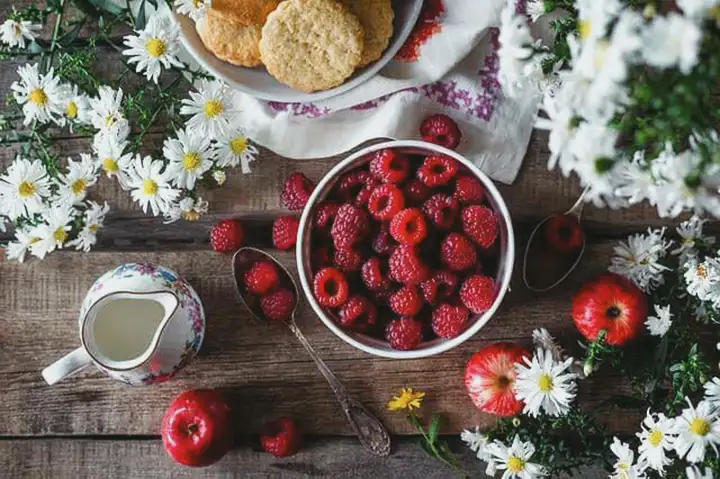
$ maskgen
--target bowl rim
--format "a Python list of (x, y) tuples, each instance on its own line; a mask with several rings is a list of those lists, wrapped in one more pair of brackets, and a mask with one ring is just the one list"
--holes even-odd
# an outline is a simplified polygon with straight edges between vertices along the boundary
[[(363, 351), (376, 356), (394, 359), (414, 359), (428, 357), (453, 349), (472, 337), (483, 328), (498, 309), (508, 291), (513, 272), (515, 260), (515, 239), (512, 221), (504, 199), (493, 183), (491, 179), (468, 159), (452, 150), (428, 142), (412, 140), (394, 140), (374, 144), (361, 149), (339, 162), (323, 176), (315, 188), (302, 212), (297, 236), (296, 253), (296, 261), (300, 283), (306, 299), (322, 322), (337, 336), (347, 343)], [(482, 181), (484, 186), (495, 203), (495, 209), (500, 213), (506, 226), (507, 234), (507, 248), (503, 263), (507, 272), (502, 279), (497, 295), (491, 307), (485, 312), (467, 329), (457, 337), (444, 340), (427, 347), (407, 351), (385, 350), (360, 342), (342, 329), (325, 313), (315, 299), (304, 263), (304, 244), (305, 232), (311, 228), (311, 215), (320, 194), (328, 183), (335, 180), (337, 175), (357, 159), (384, 148), (418, 148), (449, 156), (460, 162)]]

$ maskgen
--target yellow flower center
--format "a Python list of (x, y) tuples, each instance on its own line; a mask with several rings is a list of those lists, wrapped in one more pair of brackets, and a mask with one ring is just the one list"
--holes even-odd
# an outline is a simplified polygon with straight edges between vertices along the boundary
[(183, 157), (183, 168), (187, 171), (195, 170), (200, 166), (201, 160), (200, 155), (196, 152), (186, 153)]
[(587, 20), (582, 20), (579, 24), (580, 39), (583, 41), (590, 37), (591, 31), (591, 23)]
[(508, 471), (516, 474), (522, 472), (525, 468), (525, 461), (517, 456), (510, 456), (507, 461), (507, 469)]
[(222, 113), (224, 110), (223, 104), (218, 100), (214, 99), (206, 102), (204, 106), (204, 113), (208, 118), (212, 118)]
[(117, 120), (113, 114), (108, 114), (104, 119), (105, 126), (109, 128), (112, 127), (116, 124)]
[(648, 441), (653, 447), (657, 447), (662, 442), (663, 438), (663, 433), (657, 430), (653, 430), (649, 433), (648, 437)]
[(182, 218), (186, 220), (187, 221), (195, 221), (199, 219), (200, 217), (199, 213), (198, 213), (194, 210), (189, 210), (181, 213)]
[(703, 279), (706, 279), (707, 277), (707, 272), (706, 268), (702, 265), (698, 265), (696, 268), (696, 272), (697, 276)]
[(193, 6), (194, 8), (198, 8), (199, 7), (200, 1), (198, 0), (193, 0)]
[(42, 239), (38, 237), (33, 237), (29, 242), (30, 245), (34, 244), (40, 241)]
[(16, 36), (20, 36), (22, 32), (21, 28), (19, 23), (15, 22), (14, 22), (12, 26), (14, 32)]
[(82, 193), (85, 189), (87, 184), (86, 180), (82, 178), (79, 178), (71, 184), (71, 190), (74, 195), (78, 195)]
[(690, 425), (690, 431), (695, 434), (700, 436), (704, 436), (708, 434), (710, 430), (710, 427), (707, 421), (701, 418), (694, 418)]
[(166, 49), (166, 45), (164, 41), (156, 37), (154, 37), (147, 41), (145, 46), (148, 53), (152, 57), (157, 58), (161, 56), (165, 53)]
[(29, 93), (28, 97), (28, 101), (39, 106), (44, 106), (47, 102), (48, 98), (46, 94), (43, 90), (39, 88), (35, 88)]
[(37, 186), (33, 183), (26, 181), (22, 181), (18, 187), (18, 192), (21, 198), (26, 198), (31, 196), (35, 194), (37, 190)]
[(142, 189), (144, 194), (153, 196), (157, 194), (158, 190), (158, 184), (153, 180), (148, 178), (143, 181), (143, 187)]
[(601, 69), (605, 62), (606, 56), (610, 44), (607, 40), (602, 40), (597, 43), (594, 56), (594, 65), (596, 69)]
[(95, 233), (97, 232), (99, 228), (97, 224), (92, 224), (88, 226), (88, 230), (91, 232)]
[(75, 102), (71, 101), (67, 104), (66, 108), (65, 113), (67, 117), (71, 119), (75, 119), (77, 116), (78, 112), (78, 108)]
[(235, 155), (241, 155), (246, 149), (248, 144), (247, 139), (243, 136), (238, 136), (230, 141), (229, 145), (231, 152)]
[(65, 227), (59, 227), (54, 231), (53, 236), (56, 242), (60, 243), (64, 243), (66, 240), (68, 235), (64, 228)]
[(538, 380), (537, 384), (541, 392), (548, 392), (552, 390), (553, 388), (553, 382), (551, 377), (547, 374), (543, 374)]
[(119, 171), (119, 167), (116, 160), (112, 158), (108, 157), (103, 160), (102, 166), (103, 170), (109, 173), (115, 173)]

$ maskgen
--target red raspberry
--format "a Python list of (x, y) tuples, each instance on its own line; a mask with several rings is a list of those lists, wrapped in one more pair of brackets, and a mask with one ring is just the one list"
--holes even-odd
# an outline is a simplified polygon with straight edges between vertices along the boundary
[(244, 240), (244, 230), (242, 224), (237, 220), (228, 219), (218, 222), (212, 229), (210, 233), (210, 243), (211, 247), (214, 251), (224, 253), (229, 252), (233, 252), (243, 246)]
[(394, 185), (390, 184), (383, 184), (374, 188), (370, 196), (368, 203), (368, 210), (373, 217), (379, 221), (390, 220), (404, 208), (404, 197), (400, 189)]
[(413, 178), (406, 183), (404, 187), (404, 193), (408, 202), (417, 205), (419, 205), (426, 201), (432, 194), (432, 190), (422, 182), (420, 180)]
[(301, 172), (292, 172), (285, 181), (281, 197), (282, 204), (287, 208), (291, 210), (302, 210), (307, 203), (315, 187), (313, 183)]
[(315, 269), (323, 267), (332, 265), (333, 253), (330, 246), (326, 245), (322, 245), (318, 247), (313, 247), (311, 251), (311, 261), (312, 265)]
[(451, 196), (440, 193), (434, 195), (423, 204), (423, 211), (436, 227), (441, 230), (448, 230), (452, 228), (459, 211), (459, 203), (457, 199)]
[(469, 311), (467, 308), (461, 305), (454, 306), (446, 303), (443, 303), (434, 310), (432, 316), (432, 328), (434, 332), (438, 337), (448, 339), (456, 337), (466, 329), (468, 321)]
[(472, 268), (477, 261), (477, 253), (473, 244), (468, 238), (458, 233), (450, 233), (441, 244), (441, 259), (448, 268), (454, 271), (462, 271)]
[(260, 438), (262, 447), (264, 451), (271, 454), (276, 457), (285, 457), (290, 456), (296, 453), (300, 446), (300, 435), (292, 419), (288, 417), (284, 417), (275, 421), (265, 424), (262, 430)]
[(339, 249), (335, 250), (333, 257), (333, 262), (342, 272), (350, 272), (357, 271), (362, 267), (363, 257), (359, 252), (349, 247), (347, 248)]
[(457, 173), (458, 166), (455, 160), (446, 156), (440, 155), (428, 155), (425, 160), (417, 172), (417, 177), (427, 186), (432, 188), (447, 185)]
[(463, 230), (475, 243), (485, 249), (490, 248), (494, 242), (498, 234), (498, 229), (496, 217), (490, 209), (486, 207), (477, 205), (472, 205), (463, 209), (461, 217)]
[(389, 223), (382, 223), (378, 232), (372, 240), (372, 250), (381, 255), (390, 255), (394, 250), (397, 245), (392, 238), (390, 234)]
[(338, 249), (346, 248), (357, 243), (367, 234), (369, 226), (367, 215), (363, 210), (356, 206), (346, 203), (339, 208), (333, 223), (330, 234), (333, 239), (335, 247)]
[(289, 289), (281, 288), (261, 298), (260, 303), (260, 307), (265, 317), (270, 320), (280, 322), (289, 318), (293, 311), (296, 303), (294, 295)]
[(342, 327), (358, 332), (363, 332), (376, 323), (377, 317), (377, 313), (374, 304), (364, 297), (359, 295), (353, 295), (341, 308), (339, 312), (338, 322)]
[(481, 204), (485, 196), (485, 188), (480, 180), (476, 177), (472, 175), (461, 175), (456, 180), (454, 196), (461, 202), (465, 204)]
[(390, 322), (387, 327), (385, 337), (392, 348), (399, 350), (409, 350), (414, 349), (422, 342), (424, 326), (422, 322), (410, 317), (402, 317)]
[(372, 257), (362, 265), (361, 276), (364, 283), (368, 290), (376, 292), (378, 291), (389, 290), (391, 284), (387, 274), (387, 263), (376, 257)]
[(431, 278), (420, 285), (424, 298), (429, 304), (434, 305), (437, 301), (441, 301), (449, 298), (454, 295), (459, 282), (457, 275), (447, 270), (443, 270), (435, 273)]
[(459, 145), (462, 135), (456, 122), (446, 115), (442, 114), (437, 114), (426, 118), (422, 123), (419, 129), (421, 135), (424, 141), (440, 145), (450, 149), (454, 149)]
[(366, 207), (370, 200), (372, 193), (376, 186), (369, 186), (360, 190), (360, 191), (353, 201), (353, 204), (359, 207)]
[(249, 293), (253, 294), (262, 295), (266, 294), (277, 286), (278, 282), (278, 274), (276, 266), (271, 260), (261, 260), (253, 263), (249, 269), (244, 272), (244, 282)]
[(410, 286), (406, 285), (394, 293), (390, 296), (389, 305), (391, 310), (400, 316), (414, 316), (418, 314), (423, 304), (422, 298), (416, 286)]
[(428, 232), (426, 223), (422, 211), (417, 208), (409, 208), (401, 211), (395, 215), (390, 224), (390, 233), (395, 240), (402, 244), (416, 245), (422, 242), (426, 237)]
[(321, 232), (329, 232), (340, 205), (332, 202), (324, 202), (319, 205), (315, 211), (313, 224), (315, 228)]
[(417, 249), (410, 245), (399, 245), (394, 250), (389, 260), (389, 267), (391, 279), (404, 284), (418, 285), (429, 277), (429, 271), (427, 267), (419, 258)]
[(297, 233), (299, 226), (299, 219), (292, 216), (282, 216), (275, 219), (273, 226), (272, 237), (273, 245), (280, 250), (288, 250), (295, 246), (297, 239)]
[(339, 196), (345, 201), (353, 201), (354, 202), (362, 190), (367, 188), (370, 189), (378, 184), (378, 182), (368, 171), (358, 170), (353, 170), (341, 176), (336, 186)]
[(379, 306), (387, 306), (392, 292), (389, 288), (388, 290), (382, 290), (373, 292), (372, 294), (375, 304)]
[(492, 305), (494, 298), (494, 280), (490, 277), (479, 275), (472, 275), (465, 280), (460, 289), (460, 298), (463, 304), (472, 312), (478, 314), (487, 311)]
[(544, 231), (546, 243), (557, 253), (566, 254), (577, 252), (582, 247), (584, 236), (578, 220), (575, 216), (566, 214), (552, 216), (544, 225)]
[(337, 308), (344, 304), (347, 300), (349, 292), (349, 287), (346, 279), (342, 272), (335, 268), (331, 267), (327, 267), (320, 270), (315, 276), (313, 283), (313, 292), (316, 300), (321, 306), (326, 307)]
[(406, 156), (391, 149), (385, 149), (375, 153), (370, 163), (369, 170), (376, 178), (385, 183), (401, 183), (409, 177), (410, 173), (410, 167), (409, 160)]

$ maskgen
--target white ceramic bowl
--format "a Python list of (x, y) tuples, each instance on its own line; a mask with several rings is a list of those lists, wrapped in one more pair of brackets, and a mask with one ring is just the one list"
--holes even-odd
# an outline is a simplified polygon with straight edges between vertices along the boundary
[(196, 61), (209, 72), (238, 90), (263, 100), (282, 102), (306, 102), (323, 100), (346, 92), (370, 79), (394, 57), (409, 35), (419, 16), (424, 0), (393, 0), (392, 4), (395, 12), (394, 31), (389, 44), (382, 57), (376, 61), (358, 70), (340, 86), (328, 90), (308, 93), (293, 89), (279, 82), (263, 68), (249, 68), (233, 65), (219, 59), (206, 49), (197, 32), (193, 21), (184, 15), (176, 15), (181, 31), (180, 39), (183, 45)]
[[(473, 336), (488, 322), (498, 308), (507, 292), (513, 269), (515, 257), (515, 245), (513, 228), (508, 210), (502, 197), (489, 178), (468, 160), (455, 152), (436, 145), (420, 141), (391, 141), (370, 146), (353, 154), (339, 163), (323, 177), (315, 189), (303, 211), (300, 221), (296, 251), (296, 256), (299, 276), (302, 288), (309, 303), (322, 321), (330, 330), (347, 343), (372, 355), (396, 359), (411, 359), (431, 356), (452, 349)], [(437, 339), (422, 343), (419, 348), (408, 351), (395, 350), (385, 341), (362, 334), (341, 329), (315, 300), (312, 289), (312, 270), (310, 262), (310, 249), (312, 222), (315, 206), (325, 198), (341, 175), (368, 162), (372, 153), (385, 148), (401, 149), (411, 154), (442, 154), (453, 158), (467, 167), (483, 184), (487, 193), (488, 203), (498, 217), (499, 233), (499, 254), (496, 277), (497, 293), (493, 303), (488, 311), (472, 317), (468, 329), (453, 339)]]

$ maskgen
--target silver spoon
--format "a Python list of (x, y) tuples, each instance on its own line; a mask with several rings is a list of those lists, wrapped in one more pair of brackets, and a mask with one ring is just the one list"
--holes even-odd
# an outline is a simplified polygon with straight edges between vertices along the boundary
[(237, 289), (242, 301), (258, 321), (267, 323), (259, 307), (259, 301), (245, 291), (242, 278), (244, 272), (251, 264), (260, 259), (265, 259), (273, 261), (282, 275), (281, 283), (284, 287), (292, 289), (295, 299), (293, 310), (289, 318), (284, 322), (299, 340), (316, 364), (318, 368), (329, 384), (362, 445), (375, 455), (382, 456), (390, 455), (391, 441), (389, 434), (381, 422), (356, 399), (349, 394), (344, 386), (319, 356), (297, 325), (295, 319), (295, 314), (299, 300), (297, 286), (293, 277), (287, 269), (271, 255), (259, 249), (250, 247), (243, 247), (236, 252), (233, 257), (233, 275), (236, 283)]
[[(539, 222), (532, 232), (527, 242), (524, 254), (522, 274), (525, 286), (532, 291), (537, 292), (544, 292), (554, 288), (563, 282), (574, 270), (579, 264), (586, 248), (586, 242), (585, 235), (583, 235), (581, 248), (577, 254), (577, 258), (565, 273), (556, 281), (549, 286), (539, 287), (532, 285), (528, 279), (527, 275), (528, 255), (534, 239), (537, 232), (540, 231), (545, 224), (556, 215), (550, 215)], [(589, 187), (586, 187), (573, 206), (562, 215), (566, 215), (575, 216), (579, 225), (585, 203), (585, 197), (589, 190)]]

